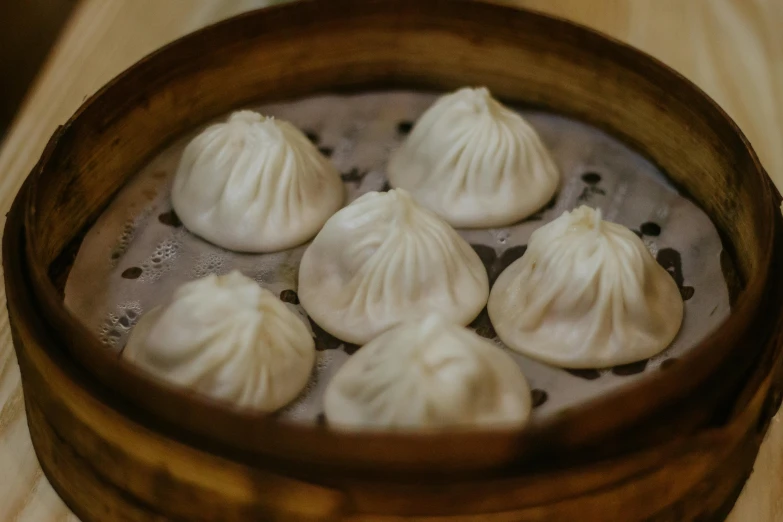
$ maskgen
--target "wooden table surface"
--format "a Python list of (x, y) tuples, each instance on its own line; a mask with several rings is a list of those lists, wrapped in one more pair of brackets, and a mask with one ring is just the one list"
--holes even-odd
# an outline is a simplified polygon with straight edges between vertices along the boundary
[[(602, 31), (638, 47), (664, 61), (694, 81), (721, 104), (746, 133), (778, 187), (783, 186), (783, 12), (783, 0), (505, 0), (513, 3), (562, 16)], [(48, 137), (58, 125), (66, 121), (84, 99), (112, 77), (149, 52), (183, 34), (233, 14), (268, 4), (272, 0), (82, 0), (35, 84), (0, 150), (0, 206), (2, 221), (20, 185), (37, 160)], [(0, 521), (40, 522), (77, 520), (51, 489), (38, 465), (27, 430), (19, 372), (12, 347), (5, 305), (0, 316)], [(755, 466), (755, 470), (728, 521), (732, 522), (783, 522), (783, 426), (779, 414), (774, 419)], [(0, 287), (0, 299), (5, 300), (4, 290)]]

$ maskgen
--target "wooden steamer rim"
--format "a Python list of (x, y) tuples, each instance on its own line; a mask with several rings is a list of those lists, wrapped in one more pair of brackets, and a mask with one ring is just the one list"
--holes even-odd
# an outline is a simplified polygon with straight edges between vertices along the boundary
[[(686, 436), (720, 417), (730, 419), (747, 405), (765, 377), (758, 377), (739, 392), (772, 337), (781, 301), (769, 277), (780, 221), (777, 209), (780, 199), (748, 142), (730, 118), (698, 88), (664, 65), (637, 50), (570, 22), (527, 11), (466, 1), (442, 0), (334, 0), (304, 2), (248, 13), (186, 36), (143, 59), (91, 97), (51, 140), (16, 202), (22, 208), (8, 217), (6, 237), (23, 232), (25, 249), (6, 248), (5, 275), (34, 296), (33, 307), (59, 344), (51, 347), (72, 360), (110, 408), (166, 437), (240, 462), (255, 463), (308, 475), (328, 470), (336, 476), (421, 473), (431, 475), (505, 475), (524, 462), (526, 471), (599, 459)], [(232, 409), (210, 400), (154, 381), (110, 352), (62, 304), (62, 281), (82, 234), (128, 178), (158, 149), (193, 126), (247, 103), (288, 98), (329, 90), (353, 91), (397, 87), (445, 90), (480, 83), (504, 100), (530, 103), (591, 123), (622, 139), (659, 165), (681, 189), (695, 198), (723, 233), (743, 285), (734, 302), (730, 318), (669, 370), (644, 377), (639, 383), (521, 431), (426, 433), (345, 433), (285, 423)], [(14, 320), (31, 325), (33, 321), (8, 301)]]
[[(707, 430), (661, 446), (593, 464), (493, 478), (480, 477), (444, 481), (418, 478), (411, 483), (385, 479), (314, 477), (307, 481), (249, 464), (228, 460), (153, 431), (105, 396), (100, 385), (53, 345), (51, 329), (39, 318), (20, 278), (6, 277), (13, 333), (25, 390), (25, 402), (31, 438), (43, 470), (60, 496), (83, 521), (212, 520), (288, 520), (389, 522), (389, 515), (422, 522), (539, 522), (543, 520), (582, 520), (587, 522), (623, 519), (627, 521), (721, 521), (732, 507), (751, 468), (768, 423), (780, 404), (782, 353), (774, 342), (770, 344), (747, 389), (753, 390), (743, 409), (723, 428)], [(8, 255), (23, 246), (23, 229), (4, 236), (4, 254), (13, 273), (26, 274), (19, 256)], [(773, 282), (778, 296), (783, 295), (783, 278)], [(16, 201), (11, 213), (19, 221), (21, 199)], [(778, 236), (776, 259), (783, 259), (783, 243)], [(27, 321), (12, 321), (17, 314), (29, 317)]]

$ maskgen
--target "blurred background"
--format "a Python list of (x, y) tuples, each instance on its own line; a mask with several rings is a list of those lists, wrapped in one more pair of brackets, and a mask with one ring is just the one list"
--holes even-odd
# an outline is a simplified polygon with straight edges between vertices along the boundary
[[(783, 183), (783, 55), (783, 0), (490, 0), (540, 10), (590, 26), (638, 47), (660, 59), (694, 81), (721, 104), (749, 137), (774, 179)], [(0, 146), (15, 114), (34, 91), (36, 83), (46, 84), (41, 75), (59, 73), (59, 78), (48, 77), (50, 90), (40, 94), (56, 105), (56, 118), (60, 124), (76, 109), (83, 98), (96, 90), (110, 78), (149, 52), (177, 37), (208, 24), (244, 11), (292, 0), (0, 0)], [(56, 61), (61, 65), (54, 72), (45, 65)]]
[[(97, 2), (88, 2), (77, 0), (0, 0), (0, 144), (5, 135), (26, 94), (78, 4), (90, 3), (105, 13), (130, 2), (124, 0), (101, 0)], [(156, 7), (161, 7), (186, 18), (192, 16), (192, 23), (188, 24), (191, 30), (210, 22), (225, 18), (240, 12), (291, 0), (159, 0)], [(128, 19), (128, 24), (141, 32), (145, 31), (144, 24), (131, 25), (141, 19)], [(140, 14), (149, 1), (141, 0), (137, 2), (129, 1), (138, 4)], [(189, 32), (178, 28), (170, 34), (175, 36)], [(129, 46), (133, 46), (132, 34), (126, 42)], [(102, 23), (99, 15), (94, 22)]]
[(0, 0), (0, 141), (29, 86), (70, 14), (77, 0)]

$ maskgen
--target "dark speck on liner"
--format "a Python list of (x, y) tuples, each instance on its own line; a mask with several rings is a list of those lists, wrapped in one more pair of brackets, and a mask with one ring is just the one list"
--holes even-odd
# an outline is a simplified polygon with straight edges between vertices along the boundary
[(397, 124), (397, 132), (400, 134), (406, 135), (410, 133), (413, 127), (413, 123), (409, 121), (402, 121)]
[(612, 370), (612, 374), (620, 376), (626, 376), (633, 375), (641, 373), (647, 368), (648, 360), (644, 360), (635, 362), (627, 364), (616, 366)]
[(320, 138), (317, 133), (316, 133), (312, 131), (305, 131), (305, 134), (310, 141), (314, 144), (317, 144), (320, 140)]
[(360, 182), (366, 173), (360, 171), (356, 168), (352, 168), (349, 172), (341, 174), (341, 179), (345, 182)]
[(601, 181), (601, 175), (595, 172), (585, 172), (581, 177), (582, 181), (587, 184), (591, 185), (595, 185)]
[(159, 222), (165, 225), (174, 227), (178, 227), (182, 226), (182, 223), (175, 212), (172, 209), (171, 211), (161, 214), (158, 217)]
[(279, 298), (284, 302), (290, 303), (296, 305), (300, 302), (297, 294), (294, 290), (290, 289), (286, 289), (281, 292)]
[(548, 394), (545, 390), (537, 389), (533, 389), (531, 392), (532, 407), (536, 408), (544, 404), (548, 399)]
[(128, 279), (136, 279), (141, 276), (143, 272), (142, 268), (138, 267), (130, 267), (122, 272), (121, 277)]
[(646, 222), (641, 225), (641, 231), (643, 235), (650, 236), (654, 237), (660, 235), (661, 231), (661, 227), (657, 224), (652, 222)]
[(593, 185), (585, 186), (579, 197), (578, 195), (577, 201), (581, 203), (592, 201), (594, 195), (606, 196), (605, 190)]
[(602, 377), (598, 370), (594, 369), (569, 369), (564, 370), (573, 376), (588, 380), (594, 380)]
[(333, 148), (329, 147), (319, 147), (319, 149), (318, 149), (320, 153), (327, 157), (331, 157), (334, 151)]

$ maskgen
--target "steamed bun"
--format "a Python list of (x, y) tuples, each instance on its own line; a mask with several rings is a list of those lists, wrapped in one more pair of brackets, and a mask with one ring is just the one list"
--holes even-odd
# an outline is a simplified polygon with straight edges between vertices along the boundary
[(390, 158), (388, 174), (391, 185), (408, 190), (418, 202), (437, 213), (454, 227), (497, 227), (509, 225), (535, 213), (551, 200), (559, 186), (559, 172), (549, 153), (532, 127), (519, 115), (494, 100), (486, 88), (464, 88), (442, 97), (422, 115), (405, 142)]
[(480, 427), (506, 427), (523, 425), (528, 419), (531, 409), (531, 395), (526, 379), (517, 365), (503, 350), (464, 327), (451, 323), (438, 316), (431, 315), (424, 318), (404, 323), (382, 334), (363, 347), (344, 364), (329, 384), (325, 396), (325, 414), (331, 426), (349, 429)]
[(624, 226), (602, 220), (600, 211), (583, 206), (561, 216), (533, 233), (526, 253), (499, 276), (492, 290), (488, 305), (489, 316), (500, 339), (509, 347), (523, 354), (553, 365), (568, 368), (601, 368), (634, 362), (651, 357), (667, 348), (679, 330), (683, 319), (684, 305), (675, 281), (654, 259), (638, 236)]
[(173, 208), (188, 230), (223, 248), (244, 252), (268, 252), (290, 248), (306, 241), (316, 234), (326, 220), (343, 204), (344, 190), (339, 173), (298, 128), (287, 122), (266, 117), (251, 111), (240, 111), (231, 115), (227, 122), (210, 126), (188, 144), (183, 154), (175, 176), (172, 192)]
[(487, 273), (478, 255), (450, 226), (436, 215), (415, 203), (406, 191), (399, 189), (383, 193), (373, 192), (365, 194), (330, 218), (305, 252), (299, 270), (299, 299), (309, 316), (325, 330), (338, 338), (352, 343), (363, 344), (385, 330), (405, 320), (417, 318), (430, 311), (437, 311), (449, 320), (464, 325), (470, 323), (484, 307), (489, 292)]
[(237, 407), (266, 412), (277, 410), (295, 398), (306, 385), (315, 361), (314, 341), (304, 322), (271, 292), (258, 286), (254, 281), (235, 271), (223, 276), (212, 275), (181, 285), (167, 305), (155, 308), (143, 316), (132, 332), (122, 356), (159, 378), (175, 385), (191, 389), (213, 398), (230, 403)]

